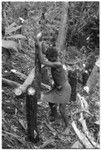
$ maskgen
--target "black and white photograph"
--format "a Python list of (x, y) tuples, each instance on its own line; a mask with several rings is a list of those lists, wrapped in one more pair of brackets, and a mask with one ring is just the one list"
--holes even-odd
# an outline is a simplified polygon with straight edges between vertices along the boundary
[(89, 1), (84, 1), (1, 1), (1, 60), (2, 71), (1, 75), (2, 79), (1, 96), (2, 126), (1, 130), (2, 138), (2, 149), (100, 149), (100, 40), (99, 36), (100, 32), (99, 26), (100, 22), (100, 1)]

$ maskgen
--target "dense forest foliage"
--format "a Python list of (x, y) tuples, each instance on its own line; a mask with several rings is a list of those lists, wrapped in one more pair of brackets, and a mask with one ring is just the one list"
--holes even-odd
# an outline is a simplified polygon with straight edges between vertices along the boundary
[[(2, 72), (2, 76), (6, 78), (17, 82), (21, 84), (25, 81), (15, 76), (11, 70), (16, 70), (26, 75), (27, 76), (35, 64), (35, 41), (36, 35), (40, 30), (43, 34), (43, 52), (45, 52), (49, 46), (57, 46), (58, 38), (60, 30), (63, 25), (62, 19), (64, 14), (64, 6), (63, 2), (12, 2), (2, 2)], [(4, 149), (11, 148), (24, 148), (62, 148), (66, 149), (71, 147), (77, 140), (76, 134), (71, 130), (71, 134), (67, 137), (64, 135), (58, 134), (57, 130), (62, 130), (64, 124), (58, 125), (60, 124), (55, 125), (56, 130), (55, 130), (47, 124), (47, 120), (48, 116), (46, 115), (49, 110), (46, 104), (39, 106), (38, 115), (38, 124), (42, 141), (36, 146), (30, 142), (26, 142), (25, 136), (26, 132), (25, 102), (23, 98), (17, 99), (12, 91), (12, 89), (7, 87), (3, 86), (2, 91), (2, 128), (3, 132), (2, 145)], [(83, 2), (68, 2), (67, 13), (66, 32), (65, 30), (66, 36), (64, 46), (60, 51), (60, 59), (68, 68), (68, 64), (72, 64), (71, 68), (75, 66), (81, 70), (83, 69), (83, 62), (89, 61), (89, 58), (92, 54), (96, 60), (99, 56), (99, 2), (89, 2), (85, 1)], [(89, 99), (90, 108), (95, 118), (99, 118), (98, 107), (93, 104), (95, 104), (94, 100), (99, 101), (99, 91), (97, 86), (95, 92)]]

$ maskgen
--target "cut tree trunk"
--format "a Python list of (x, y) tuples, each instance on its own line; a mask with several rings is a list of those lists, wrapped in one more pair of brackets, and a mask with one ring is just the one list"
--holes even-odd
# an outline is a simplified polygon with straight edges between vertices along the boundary
[[(38, 143), (39, 137), (39, 136), (37, 128), (37, 102), (39, 98), (40, 100), (41, 91), (40, 93), (41, 89), (41, 64), (39, 60), (38, 52), (38, 48), (39, 48), (36, 44), (35, 47), (35, 79), (34, 84), (35, 88), (35, 92), (32, 92), (32, 94), (27, 93), (26, 100), (26, 110), (27, 118), (28, 132), (28, 136), (30, 140), (31, 141), (36, 143), (37, 141)], [(32, 86), (33, 88), (33, 83)]]
[[(27, 87), (26, 80), (28, 84), (29, 82), (28, 83), (29, 79), (29, 76), (28, 76), (24, 83), (21, 85), (20, 83), (4, 78), (2, 78), (2, 85), (4, 86), (8, 86), (14, 89), (14, 92), (16, 96), (20, 96), (24, 93), (26, 93), (26, 91), (29, 85)], [(41, 83), (41, 90), (50, 90), (51, 87), (50, 86), (43, 83)], [(21, 86), (25, 87), (23, 88), (24, 90), (25, 91), (21, 90), (20, 91), (20, 86)], [(34, 82), (33, 80), (33, 86), (34, 84), (35, 80)], [(33, 71), (33, 70), (32, 69), (32, 71)], [(30, 83), (30, 85), (31, 85), (31, 84)], [(33, 87), (33, 89), (34, 89), (34, 88)]]
[[(35, 68), (33, 68), (28, 76), (28, 77), (25, 75), (19, 72), (14, 70), (13, 71), (14, 74), (20, 77), (20, 80), (22, 77), (22, 79), (26, 78), (26, 79), (22, 85), (21, 86), (21, 90), (19, 86), (18, 88), (14, 90), (14, 92), (16, 96), (20, 96), (24, 93), (26, 93), (27, 88), (32, 85), (33, 82), (33, 89), (35, 86)], [(41, 90), (50, 90), (51, 86), (47, 85), (48, 84), (41, 83)], [(16, 73), (17, 72), (17, 75)]]

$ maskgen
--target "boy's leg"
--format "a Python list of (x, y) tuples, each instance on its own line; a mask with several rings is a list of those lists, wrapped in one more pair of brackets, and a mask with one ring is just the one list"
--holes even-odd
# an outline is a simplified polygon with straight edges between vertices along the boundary
[(90, 75), (85, 72), (83, 72), (82, 75), (82, 81), (83, 79), (82, 85), (85, 86), (87, 81), (89, 77), (89, 76)]
[(76, 102), (74, 101), (76, 101), (76, 85), (77, 84), (71, 86), (71, 94), (70, 101)]
[(59, 110), (61, 114), (61, 115), (66, 127), (70, 126), (69, 125), (69, 123), (70, 119), (68, 115), (66, 115), (66, 104), (60, 104), (59, 106)]
[(71, 96), (70, 101), (74, 101), (75, 103), (76, 99), (76, 91), (77, 81), (77, 77), (76, 72), (69, 72), (69, 77), (68, 75), (70, 86), (71, 84)]
[(50, 103), (49, 101), (49, 105), (51, 110), (50, 117), (50, 121), (55, 121), (55, 118), (57, 113), (57, 109), (55, 103)]

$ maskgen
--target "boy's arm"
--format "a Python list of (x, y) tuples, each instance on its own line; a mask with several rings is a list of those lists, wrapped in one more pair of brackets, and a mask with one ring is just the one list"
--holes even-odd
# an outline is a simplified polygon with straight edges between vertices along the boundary
[(39, 47), (38, 49), (40, 62), (44, 65), (50, 67), (62, 66), (61, 65), (61, 63), (59, 62), (51, 62), (45, 59), (42, 53), (42, 48), (40, 43), (39, 40), (41, 38), (42, 34), (40, 32), (37, 36), (37, 43)]

